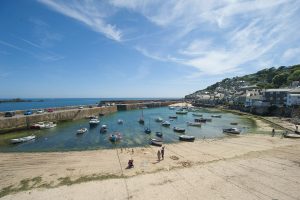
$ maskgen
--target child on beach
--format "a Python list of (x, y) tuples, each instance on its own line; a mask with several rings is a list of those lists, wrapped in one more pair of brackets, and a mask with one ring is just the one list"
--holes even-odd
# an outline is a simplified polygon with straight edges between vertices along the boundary
[(161, 150), (161, 155), (163, 161), (164, 159), (164, 147), (165, 149), (164, 145)]

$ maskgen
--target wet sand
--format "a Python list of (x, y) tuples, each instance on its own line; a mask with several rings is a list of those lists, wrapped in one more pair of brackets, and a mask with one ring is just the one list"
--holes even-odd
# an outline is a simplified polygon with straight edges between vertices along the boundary
[[(152, 199), (156, 198), (167, 199), (300, 199), (300, 155), (300, 140), (282, 138), (277, 134), (274, 138), (269, 135), (248, 134), (248, 135), (228, 137), (217, 139), (198, 140), (192, 143), (186, 142), (165, 145), (165, 159), (159, 162), (156, 155), (159, 147), (136, 148), (132, 149), (120, 149), (74, 152), (32, 153), (0, 153), (0, 189), (10, 186), (16, 188), (20, 187), (22, 180), (33, 180), (39, 177), (40, 182), (27, 182), (32, 189), (6, 195), (2, 199), (143, 199)], [(97, 177), (91, 181), (84, 181), (78, 184), (67, 185), (61, 180), (75, 180), (81, 177)], [(134, 168), (126, 170), (128, 159), (134, 159)], [(269, 126), (262, 121), (258, 123), (264, 130), (271, 130)], [(115, 177), (102, 179), (106, 175)]]

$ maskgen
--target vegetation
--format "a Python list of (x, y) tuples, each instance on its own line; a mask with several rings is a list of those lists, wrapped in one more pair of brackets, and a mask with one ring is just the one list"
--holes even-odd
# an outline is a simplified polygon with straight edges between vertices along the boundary
[(12, 102), (16, 103), (21, 102), (42, 102), (45, 100), (28, 100), (19, 98), (16, 98), (12, 99), (4, 99), (0, 100), (0, 103), (7, 103)]

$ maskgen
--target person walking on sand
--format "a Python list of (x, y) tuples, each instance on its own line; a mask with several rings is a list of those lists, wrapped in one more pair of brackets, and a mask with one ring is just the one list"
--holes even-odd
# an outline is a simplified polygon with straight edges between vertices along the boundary
[(160, 161), (161, 157), (161, 153), (159, 149), (157, 153), (158, 161)]
[(273, 127), (272, 133), (272, 137), (274, 137), (275, 133), (275, 129)]
[(163, 161), (164, 159), (164, 148), (166, 147), (162, 147), (161, 151), (161, 155)]

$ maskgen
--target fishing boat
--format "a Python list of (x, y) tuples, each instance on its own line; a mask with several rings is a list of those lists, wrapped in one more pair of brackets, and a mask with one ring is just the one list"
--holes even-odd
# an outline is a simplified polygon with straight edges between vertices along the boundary
[(202, 114), (198, 113), (194, 113), (191, 115), (195, 116), (200, 117), (204, 116)]
[(179, 110), (175, 112), (177, 113), (175, 114), (187, 114), (189, 112), (185, 110)]
[(112, 133), (109, 137), (109, 140), (112, 142), (116, 142), (121, 140), (122, 138), (121, 133), (117, 132), (113, 134)]
[(174, 126), (173, 131), (183, 133), (185, 132), (185, 129), (184, 128), (176, 127), (175, 127)]
[(94, 118), (89, 121), (90, 126), (94, 126), (99, 124), (101, 122), (96, 118)]
[(168, 121), (164, 121), (162, 124), (162, 126), (168, 127), (172, 124)]
[(45, 128), (45, 123), (43, 122), (39, 122), (30, 126), (31, 129), (45, 129), (46, 127)]
[(49, 122), (45, 123), (45, 128), (48, 129), (53, 128), (57, 126), (57, 124), (52, 122)]
[(221, 115), (211, 115), (211, 117), (217, 118), (221, 118), (223, 116)]
[(152, 145), (161, 147), (163, 143), (163, 141), (158, 139), (152, 138), (150, 140), (150, 144)]
[(157, 122), (162, 122), (164, 120), (160, 117), (159, 117), (154, 120)]
[(156, 132), (156, 136), (162, 138), (163, 137), (163, 133), (161, 132)]
[(147, 127), (147, 129), (146, 127), (144, 131), (146, 134), (150, 134), (151, 133), (151, 129)]
[(238, 125), (238, 123), (236, 122), (232, 122), (229, 124), (234, 125)]
[(300, 135), (295, 133), (286, 133), (283, 135), (285, 138), (289, 138), (300, 139)]
[(188, 127), (189, 126), (193, 126), (200, 127), (202, 126), (202, 123), (198, 122), (187, 122)]
[(89, 130), (86, 128), (81, 128), (77, 130), (77, 134), (82, 134), (87, 132)]
[(179, 117), (175, 115), (173, 115), (168, 117), (171, 119), (177, 119)]
[(229, 128), (227, 129), (223, 129), (223, 133), (235, 134), (239, 134), (242, 132), (237, 128)]
[(179, 138), (179, 140), (184, 141), (188, 141), (193, 142), (195, 140), (195, 136), (184, 135), (180, 135)]
[(106, 133), (107, 131), (107, 125), (103, 124), (100, 129), (100, 133)]
[(118, 119), (117, 123), (119, 124), (123, 124), (125, 122), (121, 119)]
[(15, 144), (24, 142), (32, 140), (33, 140), (37, 137), (35, 135), (31, 135), (29, 136), (18, 138), (12, 139), (10, 140), (12, 144)]

